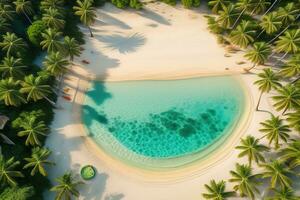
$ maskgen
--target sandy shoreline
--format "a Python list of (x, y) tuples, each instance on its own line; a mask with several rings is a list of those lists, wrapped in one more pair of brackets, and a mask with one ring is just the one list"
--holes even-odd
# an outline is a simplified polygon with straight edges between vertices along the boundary
[[(64, 85), (71, 89), (70, 93), (73, 98), (71, 103), (59, 98), (57, 103), (62, 106), (63, 110), (56, 110), (55, 118), (51, 127), (52, 131), (47, 140), (47, 144), (55, 153), (51, 158), (57, 163), (56, 167), (49, 169), (49, 173), (52, 180), (68, 169), (72, 169), (77, 172), (84, 164), (92, 164), (98, 169), (98, 176), (80, 189), (82, 197), (79, 199), (90, 200), (140, 200), (180, 200), (184, 199), (193, 200), (202, 199), (200, 194), (204, 191), (203, 184), (214, 178), (218, 180), (229, 178), (229, 172), (234, 166), (235, 162), (242, 162), (246, 160), (237, 158), (238, 153), (234, 148), (242, 137), (249, 134), (259, 137), (259, 122), (269, 114), (261, 112), (254, 112), (253, 106), (257, 101), (259, 94), (257, 88), (253, 84), (258, 70), (253, 70), (254, 73), (243, 74), (243, 68), (250, 67), (240, 52), (225, 58), (225, 49), (216, 43), (216, 38), (206, 30), (205, 8), (186, 10), (180, 7), (171, 7), (161, 3), (147, 5), (146, 10), (137, 12), (119, 10), (108, 4), (97, 12), (99, 19), (94, 25), (95, 38), (90, 38), (86, 33), (86, 43), (81, 57), (77, 59), (71, 71), (66, 77)], [(243, 118), (227, 141), (205, 160), (187, 167), (183, 170), (169, 172), (164, 174), (140, 170), (126, 165), (103, 152), (86, 134), (80, 118), (80, 107), (84, 98), (84, 92), (89, 86), (89, 81), (100, 78), (106, 81), (182, 79), (216, 75), (235, 75), (240, 78), (248, 98)], [(264, 94), (261, 104), (262, 108), (272, 110), (270, 99)], [(91, 64), (83, 66), (79, 63), (84, 59), (89, 60)], [(46, 199), (53, 199), (53, 194), (45, 193)], [(243, 65), (236, 64), (237, 61), (245, 61)]]

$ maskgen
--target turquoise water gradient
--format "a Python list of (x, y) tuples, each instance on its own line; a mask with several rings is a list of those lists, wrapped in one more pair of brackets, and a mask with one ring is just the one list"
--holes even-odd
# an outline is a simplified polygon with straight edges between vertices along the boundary
[(102, 147), (106, 150), (123, 159), (130, 160), (134, 159), (169, 158), (179, 157), (203, 150), (215, 142), (229, 131), (231, 127), (237, 123), (243, 108), (244, 98), (244, 94), (239, 82), (234, 78), (230, 76), (224, 76), (222, 77), (207, 77), (182, 80), (160, 81), (138, 81), (116, 82), (94, 82), (89, 91), (87, 91), (85, 100), (82, 111), (82, 120), (91, 137)]

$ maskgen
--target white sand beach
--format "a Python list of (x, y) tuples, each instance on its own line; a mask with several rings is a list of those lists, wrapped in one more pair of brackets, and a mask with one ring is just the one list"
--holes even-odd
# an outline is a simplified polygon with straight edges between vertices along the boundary
[[(132, 11), (120, 10), (109, 4), (97, 10), (97, 20), (93, 27), (95, 37), (91, 38), (86, 28), (82, 28), (85, 34), (86, 44), (82, 46), (85, 49), (80, 57), (76, 59), (71, 71), (65, 78), (64, 87), (71, 88), (70, 93), (73, 97), (72, 102), (65, 101), (62, 97), (58, 98), (58, 104), (63, 109), (56, 109), (55, 118), (51, 127), (51, 133), (48, 137), (46, 145), (53, 149), (52, 159), (56, 162), (56, 166), (48, 170), (51, 180), (58, 176), (63, 174), (65, 170), (71, 169), (78, 173), (81, 167), (86, 164), (91, 164), (95, 166), (98, 172), (95, 179), (87, 182), (80, 190), (81, 194), (80, 199), (89, 200), (197, 200), (202, 199), (201, 193), (204, 192), (204, 184), (213, 179), (226, 179), (230, 177), (229, 171), (234, 168), (235, 162), (244, 162), (245, 160), (236, 158), (238, 153), (234, 148), (239, 142), (239, 138), (250, 134), (260, 137), (259, 128), (259, 123), (267, 117), (269, 113), (261, 112), (256, 112), (254, 107), (259, 96), (257, 88), (253, 84), (256, 77), (255, 73), (259, 72), (264, 66), (258, 66), (252, 73), (244, 74), (243, 68), (250, 67), (250, 63), (245, 60), (242, 52), (226, 55), (225, 48), (218, 44), (215, 36), (207, 31), (207, 21), (204, 16), (208, 11), (203, 5), (200, 9), (187, 10), (180, 6), (172, 7), (159, 2), (146, 5), (144, 10), (138, 11)], [(168, 172), (165, 182), (163, 176), (159, 179), (159, 174), (148, 173), (127, 167), (107, 155), (87, 138), (80, 122), (80, 106), (84, 97), (84, 91), (88, 86), (89, 80), (97, 78), (108, 81), (156, 79), (162, 80), (214, 75), (234, 74), (240, 77), (249, 98), (248, 108), (244, 122), (232, 133), (237, 137), (232, 137), (229, 142), (220, 147), (217, 154), (206, 160), (186, 169), (184, 173), (180, 172)], [(270, 98), (264, 94), (261, 104), (261, 108), (273, 111)], [(54, 199), (52, 193), (46, 193), (45, 197), (50, 200)], [(90, 64), (82, 64), (81, 60), (88, 60)], [(238, 61), (245, 61), (245, 64), (237, 65)]]

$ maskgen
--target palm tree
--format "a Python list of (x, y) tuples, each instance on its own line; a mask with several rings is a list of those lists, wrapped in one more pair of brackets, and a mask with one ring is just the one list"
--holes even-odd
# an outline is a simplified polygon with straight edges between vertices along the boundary
[(53, 8), (50, 8), (46, 10), (46, 13), (44, 13), (42, 19), (48, 27), (54, 28), (57, 29), (62, 29), (64, 27), (65, 21), (61, 18), (63, 18), (63, 16), (58, 10)]
[(0, 3), (0, 18), (3, 18), (7, 20), (13, 21), (14, 12), (12, 6), (8, 4)]
[(15, 161), (13, 156), (7, 160), (2, 156), (4, 155), (0, 155), (0, 183), (6, 185), (4, 184), (8, 184), (15, 187), (17, 184), (17, 183), (14, 178), (24, 177), (22, 173), (18, 171), (14, 170), (20, 163), (19, 161)]
[(275, 149), (278, 149), (279, 147), (279, 140), (284, 140), (282, 141), (287, 142), (289, 135), (290, 130), (288, 126), (283, 124), (283, 120), (278, 117), (279, 116), (275, 117), (274, 115), (271, 115), (271, 119), (268, 119), (263, 122), (259, 123), (264, 127), (259, 130), (259, 131), (265, 134), (262, 138), (267, 137), (268, 141), (269, 139), (269, 144), (274, 143)]
[(54, 52), (59, 51), (61, 47), (61, 42), (60, 44), (59, 37), (60, 37), (62, 33), (50, 28), (49, 28), (43, 33), (42, 34), (43, 40), (41, 42), (42, 49), (47, 49), (48, 52)]
[(300, 198), (300, 197), (296, 196), (295, 195), (293, 190), (292, 189), (292, 188), (285, 187), (280, 190), (274, 189), (273, 189), (275, 193), (275, 196), (265, 199), (267, 200), (299, 200)]
[(300, 29), (295, 29), (297, 30), (290, 30), (286, 31), (284, 36), (280, 36), (278, 40), (278, 41), (275, 42), (276, 45), (275, 50), (278, 52), (283, 52), (285, 53), (283, 57), (279, 60), (281, 60), (289, 53), (295, 53), (299, 51), (300, 45)]
[(44, 82), (42, 77), (39, 76), (35, 77), (31, 74), (31, 75), (25, 77), (23, 82), (21, 83), (22, 87), (20, 90), (21, 93), (23, 93), (27, 94), (27, 101), (34, 100), (32, 101), (37, 101), (41, 99), (45, 99), (50, 103), (55, 106), (55, 102), (54, 102), (47, 97), (50, 93), (51, 95), (51, 88), (49, 85), (42, 83)]
[(21, 137), (27, 136), (25, 143), (25, 145), (33, 145), (31, 146), (39, 145), (40, 147), (41, 143), (39, 139), (40, 136), (47, 136), (46, 132), (48, 130), (44, 122), (45, 121), (39, 121), (35, 118), (37, 117), (28, 117), (21, 126), (23, 129), (23, 130), (18, 132), (18, 136)]
[(231, 191), (226, 191), (226, 182), (222, 180), (223, 181), (216, 182), (215, 180), (211, 180), (210, 183), (210, 185), (206, 184), (204, 185), (207, 190), (210, 193), (203, 193), (202, 195), (205, 199), (220, 200), (225, 200), (228, 198), (233, 197), (235, 196), (235, 192)]
[(0, 18), (0, 33), (2, 34), (7, 32), (10, 31), (10, 23), (8, 23), (8, 21), (4, 18)]
[(254, 1), (253, 4), (254, 4), (254, 8), (250, 14), (251, 16), (255, 13), (258, 14), (264, 12), (271, 3), (267, 0), (256, 0), (258, 1)]
[(280, 160), (286, 163), (288, 163), (289, 167), (292, 169), (300, 166), (300, 141), (294, 141), (290, 143), (289, 142), (288, 146), (282, 149), (281, 148), (280, 155), (281, 153)]
[(275, 89), (279, 87), (281, 87), (281, 85), (279, 81), (279, 76), (273, 72), (270, 68), (266, 68), (268, 69), (263, 69), (263, 72), (258, 74), (258, 77), (261, 78), (253, 83), (256, 84), (257, 84), (259, 88), (260, 92), (260, 94), (256, 108), (256, 111), (259, 111), (259, 106), (261, 99), (263, 93), (268, 93), (272, 90), (270, 89)]
[(262, 175), (258, 174), (253, 174), (252, 169), (249, 165), (240, 164), (236, 163), (236, 171), (230, 171), (230, 173), (232, 177), (229, 181), (235, 183), (234, 190), (239, 192), (241, 196), (247, 196), (253, 200), (255, 199), (255, 193), (259, 193), (259, 191), (256, 186), (257, 186), (259, 182), (256, 180)]
[(22, 38), (18, 38), (14, 33), (11, 33), (7, 32), (6, 35), (3, 35), (3, 40), (4, 41), (0, 42), (0, 46), (2, 49), (2, 50), (6, 51), (7, 55), (7, 56), (11, 56), (9, 55), (14, 54), (22, 50), (27, 47), (27, 46), (23, 39)]
[(43, 0), (42, 2), (41, 0), (41, 4), (40, 6), (41, 10), (44, 10), (42, 11), (49, 9), (49, 8), (54, 9), (62, 10), (64, 4), (64, 0)]
[(297, 9), (294, 3), (289, 3), (284, 7), (279, 7), (278, 10), (278, 15), (280, 19), (283, 24), (283, 25), (287, 25), (295, 21), (296, 19), (296, 15), (299, 14), (299, 9)]
[(5, 57), (1, 64), (0, 65), (0, 72), (2, 73), (2, 77), (11, 77), (15, 79), (16, 79), (20, 78), (24, 76), (23, 70), (21, 70), (27, 67), (22, 64), (22, 60), (20, 58), (16, 58), (12, 57), (8, 56), (10, 57)]
[(236, 25), (244, 13), (244, 12), (253, 10), (254, 7), (252, 6), (254, 5), (252, 1), (253, 0), (238, 0), (237, 4), (236, 2), (237, 10), (239, 10), (240, 14), (239, 15), (233, 24), (231, 28), (235, 28)]
[(262, 17), (260, 24), (259, 24), (262, 29), (262, 30), (258, 35), (256, 38), (259, 38), (262, 33), (265, 32), (270, 35), (278, 31), (282, 25), (282, 23), (279, 18), (277, 12), (272, 12)]
[(57, 178), (58, 185), (55, 186), (50, 189), (50, 191), (53, 191), (57, 193), (55, 199), (58, 200), (64, 200), (62, 199), (68, 200), (72, 198), (72, 196), (79, 197), (80, 194), (78, 190), (77, 191), (77, 187), (83, 184), (85, 184), (81, 181), (77, 181), (74, 176), (71, 172), (67, 172), (62, 176)]
[(32, 6), (31, 1), (27, 0), (29, 1), (23, 0), (17, 0), (12, 3), (14, 3), (16, 7), (16, 11), (18, 14), (23, 13), (29, 22), (32, 24), (32, 22), (28, 15), (32, 15), (34, 12), (32, 8)]
[(247, 69), (244, 70), (249, 71), (255, 67), (257, 66), (255, 65), (260, 65), (264, 64), (267, 60), (269, 55), (270, 55), (271, 51), (271, 49), (269, 45), (263, 42), (257, 42), (253, 44), (253, 48), (249, 50), (247, 50), (246, 55), (245, 53), (244, 57), (249, 60), (253, 63), (253, 66), (251, 68)]
[(216, 14), (225, 7), (228, 6), (228, 5), (230, 2), (226, 0), (210, 0), (208, 3), (208, 5), (212, 7), (212, 12)]
[(10, 106), (8, 105), (14, 106), (18, 106), (23, 103), (26, 103), (26, 100), (25, 100), (20, 92), (20, 82), (18, 81), (16, 81), (12, 78), (7, 78), (9, 79), (4, 79), (0, 80), (0, 100), (4, 101), (5, 105)]
[(293, 113), (289, 113), (287, 119), (286, 119), (289, 125), (289, 127), (293, 128), (300, 133), (300, 110), (298, 109), (297, 111)]
[(269, 178), (270, 180), (271, 188), (276, 188), (279, 184), (281, 187), (282, 188), (286, 187), (290, 188), (292, 183), (289, 177), (287, 176), (293, 174), (291, 170), (290, 170), (281, 162), (277, 160), (274, 160), (273, 162), (267, 163), (261, 165), (265, 170), (262, 175), (263, 178)]
[(96, 17), (96, 12), (93, 6), (92, 7), (93, 1), (94, 0), (84, 0), (82, 1), (78, 0), (76, 1), (78, 5), (73, 7), (73, 8), (75, 11), (75, 15), (77, 15), (79, 16), (82, 23), (87, 26), (90, 32), (91, 37), (93, 37), (93, 34), (90, 27), (94, 22)]
[(268, 9), (262, 16), (263, 17), (274, 7), (277, 2), (280, 2), (280, 0), (275, 0), (272, 4)]
[(70, 59), (70, 61), (73, 61), (74, 57), (75, 56), (79, 56), (81, 53), (80, 49), (80, 45), (78, 43), (75, 39), (76, 38), (71, 38), (68, 36), (67, 35), (64, 39), (64, 52)]
[(275, 106), (278, 111), (284, 110), (283, 111), (282, 115), (284, 115), (286, 111), (295, 108), (299, 108), (300, 106), (300, 89), (290, 84), (286, 85), (277, 89), (278, 95), (272, 97), (275, 102), (274, 106)]
[(233, 24), (234, 23), (237, 16), (239, 15), (237, 10), (235, 8), (233, 4), (229, 4), (229, 6), (223, 7), (223, 10), (219, 11), (219, 16), (217, 20), (219, 24), (220, 23), (223, 28), (231, 28)]
[(243, 48), (245, 48), (251, 43), (255, 40), (254, 39), (253, 37), (255, 33), (254, 24), (253, 24), (249, 21), (247, 21), (243, 20), (237, 27), (237, 28), (230, 33), (230, 38), (233, 44), (237, 45)]
[(249, 164), (251, 167), (253, 159), (257, 164), (261, 161), (264, 162), (265, 162), (265, 160), (263, 154), (264, 151), (269, 151), (269, 148), (266, 146), (259, 143), (259, 139), (256, 139), (255, 137), (248, 135), (245, 139), (241, 139), (241, 145), (236, 147), (236, 149), (242, 150), (241, 151), (238, 156), (238, 157), (242, 157), (247, 156)]
[(60, 76), (67, 72), (68, 68), (66, 67), (70, 64), (69, 63), (66, 59), (63, 58), (59, 52), (55, 52), (57, 53), (51, 53), (49, 56), (48, 55), (43, 63), (44, 67), (45, 65), (46, 70), (50, 72), (52, 75), (56, 76)]
[(47, 173), (44, 167), (46, 166), (44, 165), (54, 165), (54, 163), (50, 161), (47, 160), (51, 153), (51, 152), (49, 149), (45, 148), (36, 147), (32, 149), (32, 153), (30, 158), (25, 158), (23, 159), (27, 161), (27, 163), (23, 168), (23, 169), (32, 168), (31, 172), (31, 176), (34, 176), (38, 171), (41, 175), (46, 176), (47, 176)]
[(294, 54), (283, 67), (280, 71), (279, 73), (284, 76), (287, 77), (291, 77), (295, 76), (300, 75), (300, 54)]

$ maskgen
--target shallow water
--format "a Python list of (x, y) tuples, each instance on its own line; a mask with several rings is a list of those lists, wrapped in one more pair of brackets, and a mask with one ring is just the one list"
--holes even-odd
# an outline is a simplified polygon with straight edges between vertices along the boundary
[(82, 120), (89, 134), (102, 148), (116, 156), (127, 161), (139, 162), (138, 160), (175, 158), (201, 151), (231, 132), (231, 127), (236, 124), (243, 110), (244, 98), (244, 94), (239, 81), (230, 76), (225, 76), (221, 77), (207, 77), (182, 80), (160, 81), (146, 81), (108, 82), (94, 82), (89, 91), (87, 91), (85, 100), (82, 111)]

